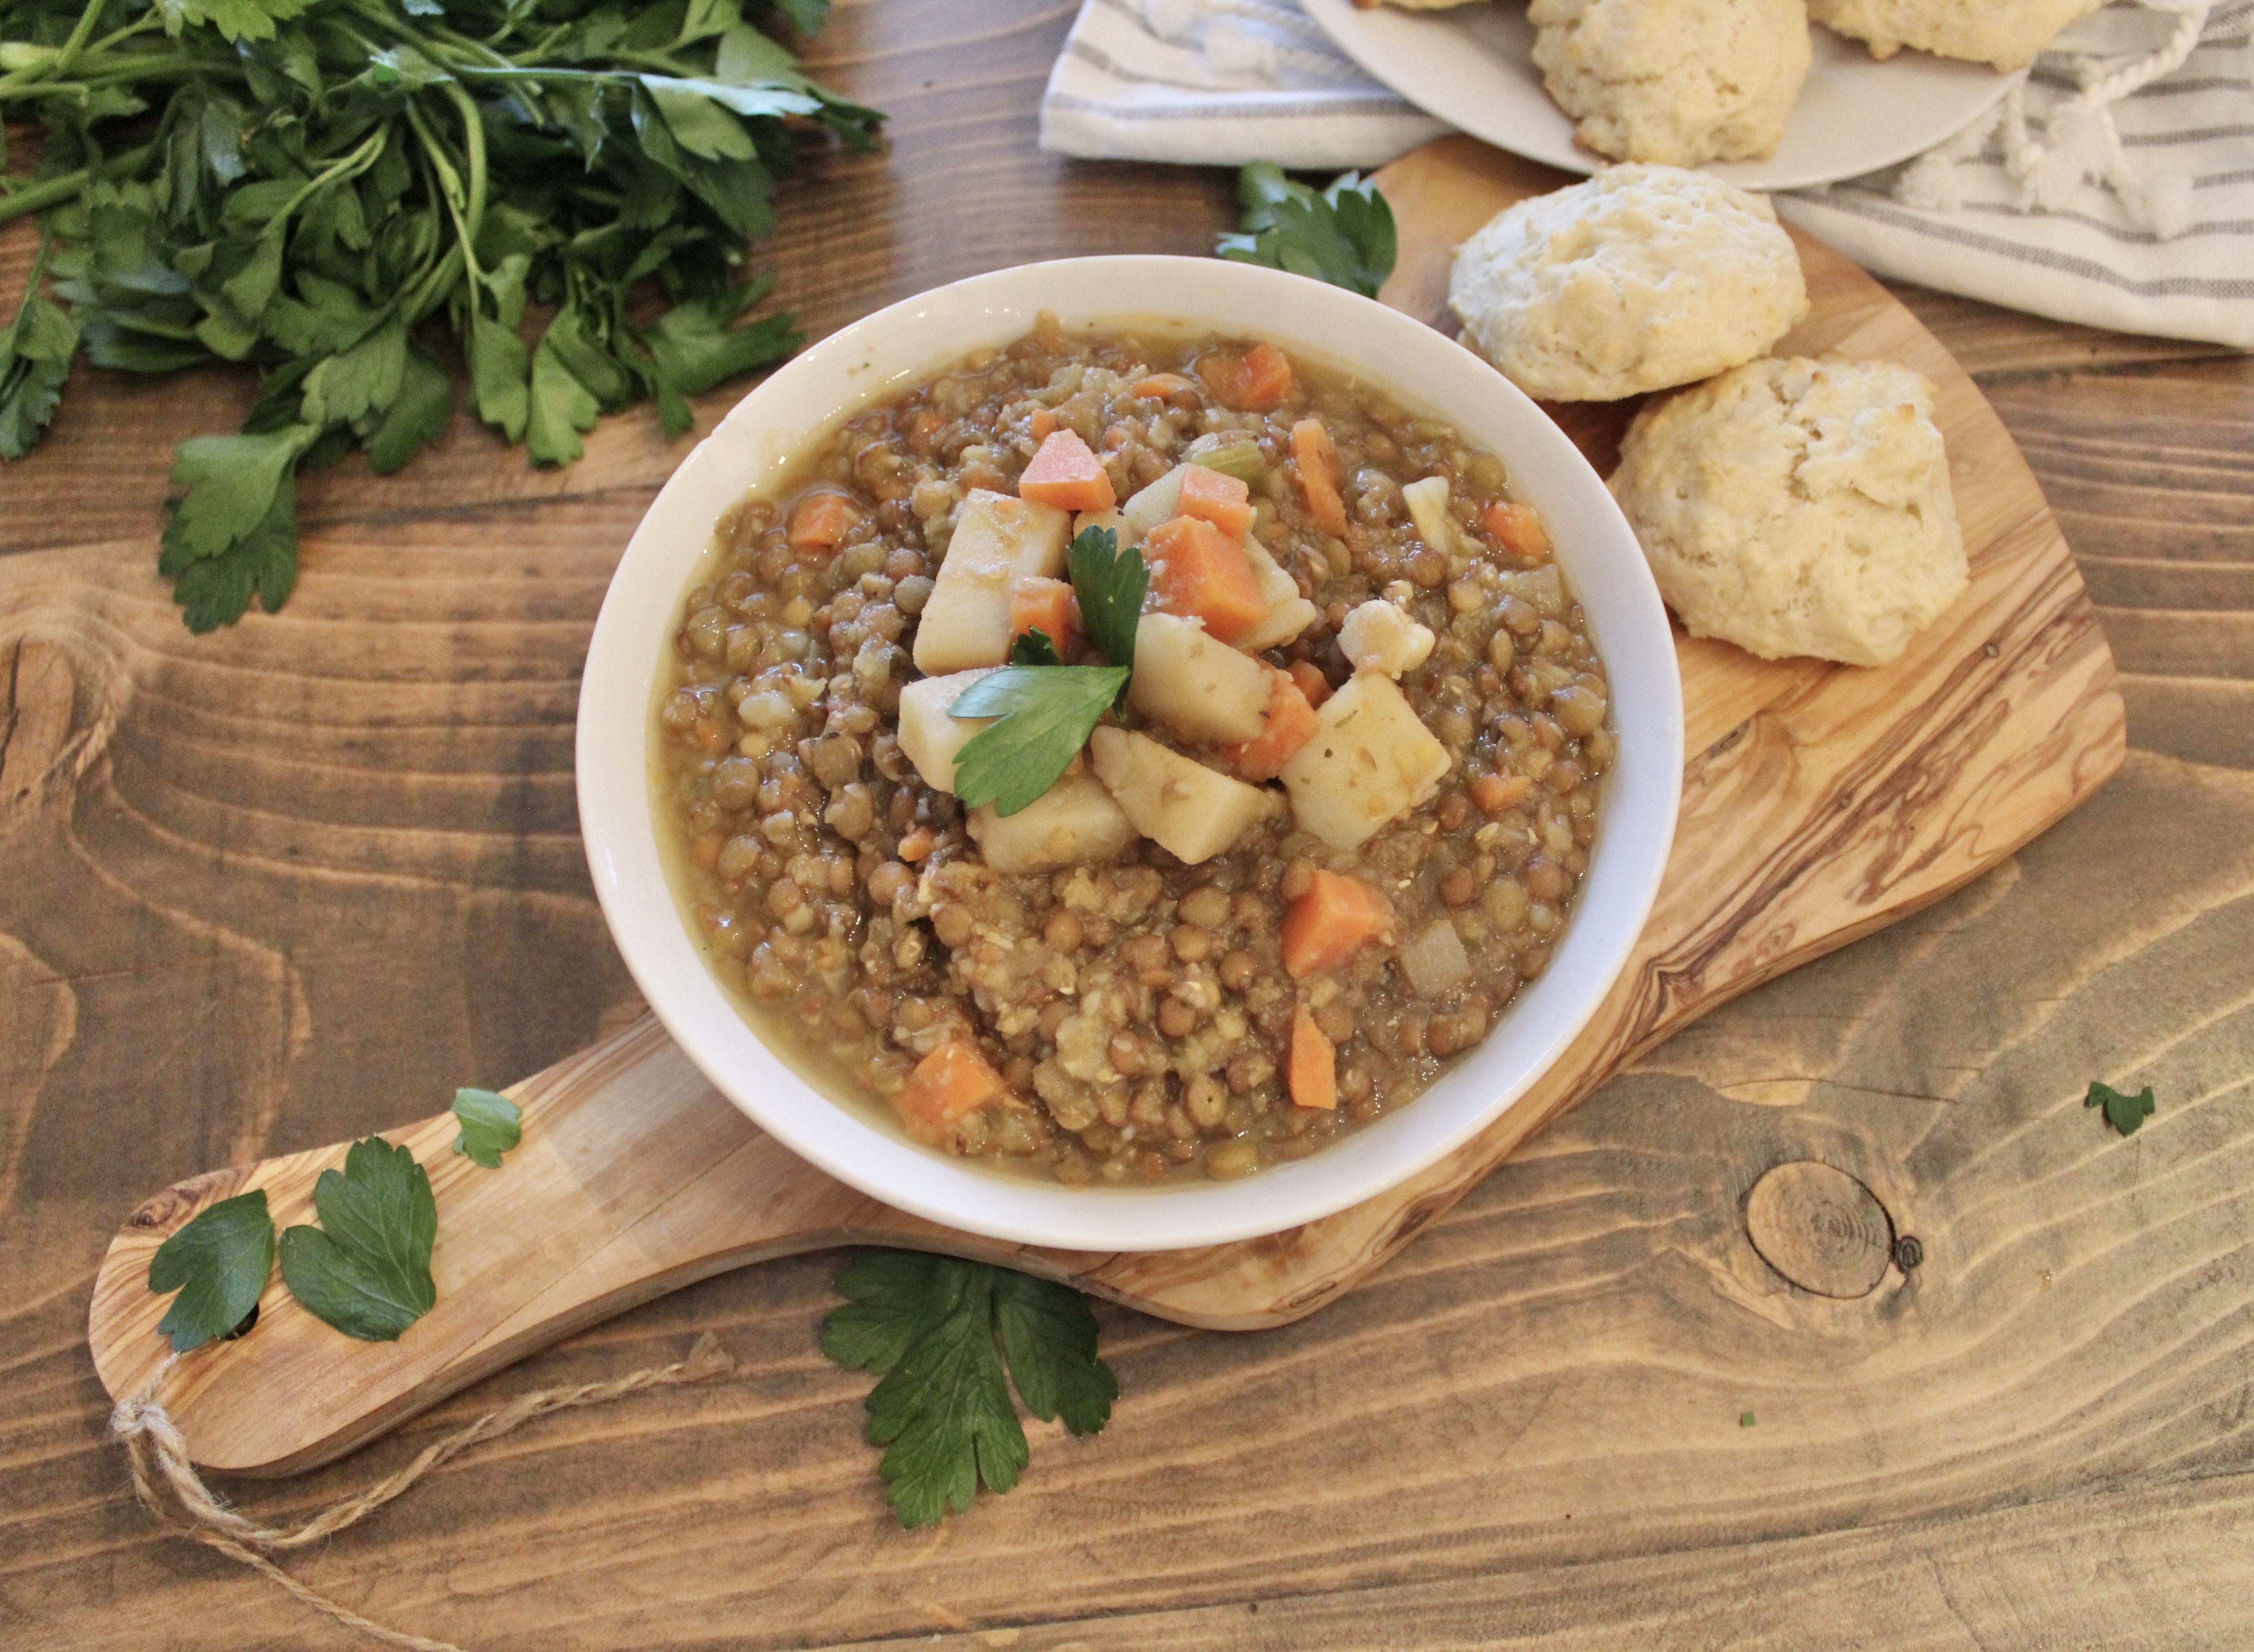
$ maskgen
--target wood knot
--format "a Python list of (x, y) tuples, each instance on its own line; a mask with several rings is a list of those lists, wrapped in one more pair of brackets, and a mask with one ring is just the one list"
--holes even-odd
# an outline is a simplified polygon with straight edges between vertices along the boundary
[(198, 1201), (192, 1194), (185, 1188), (173, 1186), (145, 1200), (133, 1211), (128, 1220), (128, 1226), (139, 1230), (167, 1229), (181, 1223), (194, 1212)]
[(207, 1205), (234, 1194), (247, 1178), (248, 1166), (232, 1166), (200, 1173), (172, 1186), (145, 1200), (127, 1217), (125, 1227), (135, 1231), (171, 1230), (183, 1225)]
[(1876, 1289), (1894, 1258), (1894, 1232), (1888, 1213), (1867, 1186), (1845, 1172), (1813, 1161), (1796, 1161), (1773, 1167), (1757, 1181), (1747, 1198), (1746, 1224), (1754, 1247), (1769, 1266), (1792, 1284), (1812, 1293), (1841, 1299), (1858, 1298)]

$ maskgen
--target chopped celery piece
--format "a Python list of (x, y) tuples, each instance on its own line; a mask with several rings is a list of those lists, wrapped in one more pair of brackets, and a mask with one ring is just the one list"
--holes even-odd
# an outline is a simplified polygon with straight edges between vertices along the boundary
[(1259, 483), (1265, 474), (1266, 462), (1257, 444), (1250, 440), (1242, 440), (1217, 445), (1201, 452), (1193, 451), (1185, 456), (1189, 461), (1251, 485)]

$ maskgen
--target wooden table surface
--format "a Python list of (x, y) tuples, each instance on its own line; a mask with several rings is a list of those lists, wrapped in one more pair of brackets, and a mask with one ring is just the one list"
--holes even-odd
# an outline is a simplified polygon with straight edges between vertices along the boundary
[[(2254, 1636), (2254, 363), (2208, 347), (2074, 329), (1907, 287), (1898, 290), (1979, 380), (2041, 480), (2102, 612), (2126, 686), (2132, 752), (2095, 802), (1956, 897), (1714, 1013), (1546, 1132), (1353, 1296), (1282, 1331), (1224, 1336), (1102, 1311), (1123, 1397), (1108, 1433), (1082, 1441), (1035, 1424), (1026, 1481), (934, 1533), (896, 1529), (860, 1432), (868, 1384), (815, 1350), (838, 1258), (817, 1255), (718, 1278), (623, 1317), (463, 1394), (384, 1442), (303, 1480), (229, 1488), (257, 1515), (286, 1518), (359, 1487), (505, 1395), (666, 1362), (708, 1328), (743, 1362), (744, 1379), (553, 1418), (455, 1464), (291, 1570), (371, 1617), (475, 1648), (840, 1648), (909, 1639), (957, 1648), (2223, 1648)], [(547, 1065), (639, 1009), (591, 898), (571, 804), (570, 725), (579, 660), (615, 554), (679, 455), (645, 413), (609, 423), (571, 470), (539, 472), (470, 424), (393, 480), (347, 466), (303, 489), (307, 572), (284, 615), (191, 640), (151, 569), (172, 442), (236, 421), (249, 386), (232, 372), (136, 382), (82, 371), (44, 450), (0, 474), (0, 1633), (10, 1647), (149, 1649), (361, 1645), (229, 1561), (165, 1535), (134, 1506), (83, 1340), (93, 1270), (123, 1212), (192, 1172), (377, 1130)], [(890, 153), (815, 164), (782, 202), (781, 297), (817, 334), (904, 295), (982, 270), (1074, 252), (1206, 250), (1234, 211), (1227, 172), (1062, 161), (1035, 150), (1037, 97), (1074, 9), (1070, 0), (890, 0), (844, 6), (810, 55), (819, 73), (893, 116)], [(1796, 1159), (1834, 1164), (1865, 1180), (1924, 1258), (1853, 1301), (1794, 1289), (1749, 1244), (1746, 1195), (1765, 1171)], [(2123, 1141), (2081, 1104), (2092, 1078), (2157, 1088), (2158, 1116)], [(0, 294), (21, 286), (21, 235), (0, 242)]]

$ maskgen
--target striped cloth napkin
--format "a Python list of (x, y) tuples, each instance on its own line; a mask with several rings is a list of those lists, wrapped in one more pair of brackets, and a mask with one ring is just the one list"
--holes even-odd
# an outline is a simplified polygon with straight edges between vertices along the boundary
[[(1874, 271), (2074, 323), (2254, 348), (2254, 0), (2117, 0), (2065, 32), (2017, 90), (1956, 137), (1910, 163), (1825, 187), (1777, 195), (1779, 211)], [(1448, 130), (1366, 75), (1292, 0), (1085, 0), (1041, 102), (1041, 147), (1072, 156), (1231, 164), (1263, 158), (1306, 171), (1376, 166)]]

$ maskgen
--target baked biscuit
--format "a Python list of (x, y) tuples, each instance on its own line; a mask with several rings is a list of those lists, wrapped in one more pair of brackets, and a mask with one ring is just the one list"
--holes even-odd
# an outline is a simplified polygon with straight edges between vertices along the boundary
[(1577, 122), (1576, 143), (1614, 158), (1689, 166), (1713, 159), (1766, 158), (1774, 154), (1809, 68), (1811, 52), (1805, 0), (1534, 0), (1528, 16), (1537, 30), (1532, 56), (1551, 98)]
[(1948, 57), (1989, 63), (1999, 72), (2026, 68), (2066, 24), (2097, 9), (2104, 0), (1807, 0), (1810, 18), (1838, 33), (1866, 42), (1873, 57), (1885, 60), (1904, 46)]
[(1449, 301), (1474, 347), (1529, 394), (1549, 400), (1609, 400), (1690, 382), (1760, 355), (1809, 312), (1809, 302), (1796, 252), (1766, 198), (1678, 168), (1627, 164), (1606, 169), (1585, 183), (1519, 202), (1493, 220), (1456, 252)]
[(1644, 409), (1629, 426), (1610, 486), (1637, 534), (1664, 597), (1693, 635), (1722, 638), (1766, 659), (1806, 654), (1865, 666), (1889, 663), (1968, 587), (1968, 569), (1941, 436), (1931, 417), (1932, 387), (1914, 371), (1890, 364), (1797, 358), (1754, 362)]

